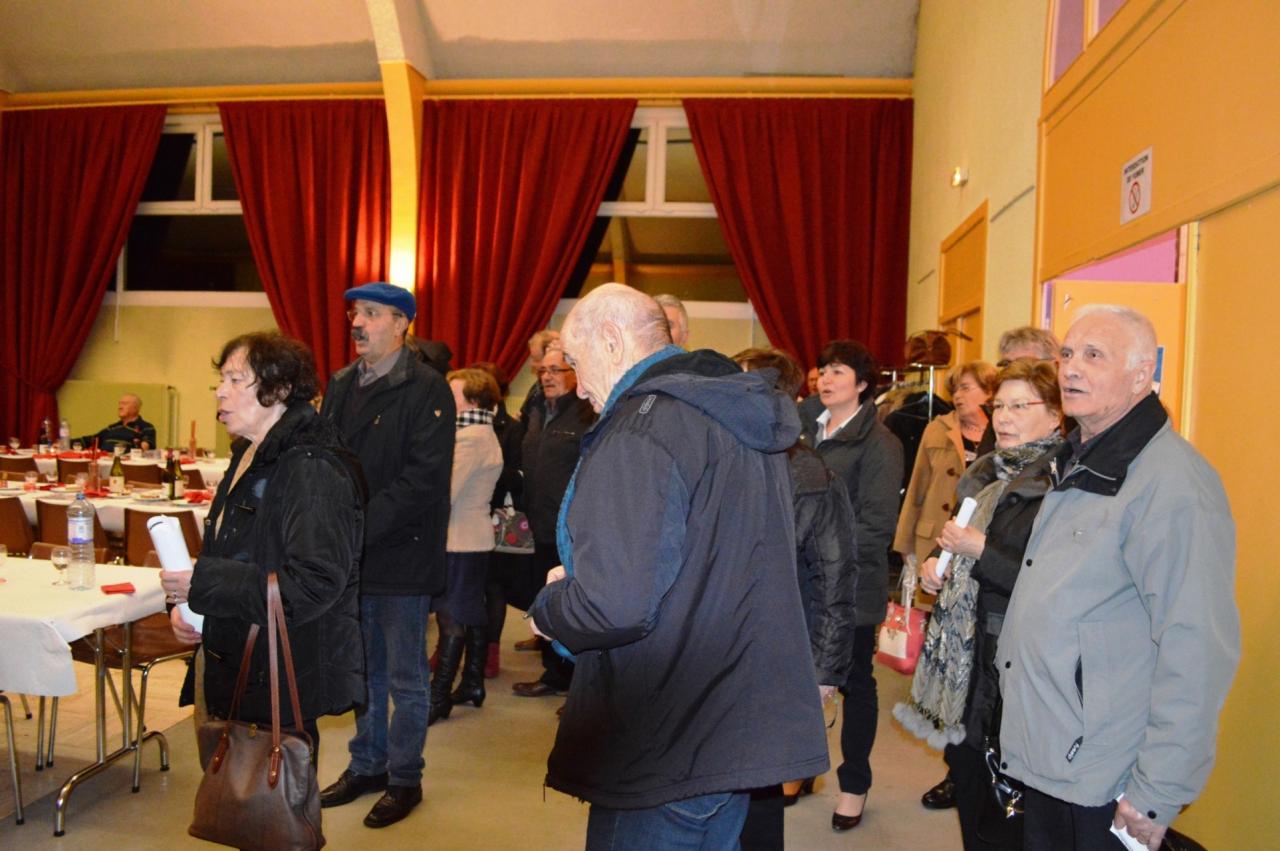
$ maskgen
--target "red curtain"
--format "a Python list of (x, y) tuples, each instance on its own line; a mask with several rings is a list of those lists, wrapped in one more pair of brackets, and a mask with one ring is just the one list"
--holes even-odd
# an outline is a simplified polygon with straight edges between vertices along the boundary
[(883, 99), (685, 99), (684, 104), (695, 148), (738, 271), (770, 340), (798, 356), (803, 364), (813, 365), (823, 345), (831, 339), (850, 338), (864, 342), (883, 363), (900, 362), (905, 333), (912, 136), (912, 101)]
[(390, 216), (390, 192), (388, 142), (384, 104), (378, 100), (223, 103), (219, 106), (230, 160), (255, 261), (280, 331), (311, 346), (322, 383), (336, 370), (354, 359), (342, 294), (347, 288), (387, 278)]
[(527, 357), (526, 339), (548, 322), (580, 256), (625, 139), (635, 107), (635, 100), (498, 100), (428, 101), (425, 106), (418, 254), (419, 336), (445, 341), (453, 351), (455, 365), (490, 359), (510, 376)]
[(0, 304), (3, 308), (0, 356), (0, 440), (16, 435), (28, 444), (35, 440), (41, 419), (58, 420), (55, 394), (78, 359), (113, 274), (156, 152), (166, 113), (163, 106), (142, 106), (37, 110), (5, 113), (0, 120)]

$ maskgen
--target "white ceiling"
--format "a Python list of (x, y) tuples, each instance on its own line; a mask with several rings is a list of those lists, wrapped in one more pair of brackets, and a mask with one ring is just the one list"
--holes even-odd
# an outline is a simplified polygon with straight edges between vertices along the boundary
[(787, 75), (830, 75), (854, 77), (912, 77), (919, 0), (557, 0), (108, 0), (0, 0), (0, 89), (12, 92), (248, 84), (377, 81), (379, 61), (408, 59), (431, 79)]

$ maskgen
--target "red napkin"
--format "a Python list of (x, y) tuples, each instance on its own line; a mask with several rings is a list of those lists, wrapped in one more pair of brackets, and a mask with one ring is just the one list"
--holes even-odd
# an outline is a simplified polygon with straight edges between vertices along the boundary
[(38, 485), (38, 489), (42, 491), (50, 491), (57, 487), (60, 487), (60, 485), (51, 483), (47, 483)]
[(201, 504), (207, 501), (211, 498), (207, 491), (188, 491), (186, 494), (186, 501), (190, 504)]
[(107, 497), (111, 495), (109, 490), (105, 490), (99, 489), (95, 490), (91, 489), (85, 489), (84, 491), (86, 498), (98, 498)]
[(101, 589), (104, 594), (132, 594), (136, 592), (135, 586), (129, 582), (125, 582), (114, 584), (101, 586)]
[(67, 460), (81, 460), (89, 458), (89, 453), (72, 451), (66, 451), (58, 453), (57, 457)]
[(180, 456), (180, 464), (187, 465), (191, 465), (196, 463), (196, 460), (194, 458), (187, 456)]

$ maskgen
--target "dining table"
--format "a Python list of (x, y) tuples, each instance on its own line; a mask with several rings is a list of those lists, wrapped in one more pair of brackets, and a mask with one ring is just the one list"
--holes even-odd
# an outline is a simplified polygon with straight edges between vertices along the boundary
[[(171, 500), (159, 495), (160, 491), (152, 491), (153, 496), (146, 496), (148, 492), (89, 497), (104, 529), (109, 534), (124, 535), (125, 508), (154, 513), (172, 513), (175, 509), (191, 510), (195, 517), (197, 528), (202, 535), (204, 520), (210, 509), (210, 499), (194, 496)], [(23, 483), (10, 483), (8, 487), (0, 487), (0, 498), (18, 496), (30, 525), (36, 527), (37, 514), (36, 501), (43, 500), (68, 504), (75, 498), (76, 490), (71, 486), (59, 486), (49, 489), (26, 490)]]
[[(124, 623), (122, 679), (126, 693), (131, 694), (131, 622), (165, 610), (165, 595), (155, 568), (97, 564), (94, 586), (86, 590), (71, 590), (70, 586), (52, 584), (58, 573), (50, 561), (9, 556), (0, 563), (0, 691), (56, 697), (74, 694), (77, 687), (70, 642), (93, 634), (95, 647), (102, 648), (105, 628)], [(96, 729), (96, 760), (72, 774), (63, 784), (55, 801), (54, 836), (64, 835), (67, 803), (73, 790), (120, 759), (131, 758), (146, 741), (156, 738), (160, 749), (162, 771), (168, 767), (168, 745), (160, 731), (149, 731), (140, 739), (132, 721), (133, 699), (122, 700), (123, 719), (120, 746), (108, 753), (105, 686), (109, 674), (101, 650), (95, 651), (94, 706)], [(103, 590), (129, 583), (133, 590), (110, 594)]]
[[(184, 471), (199, 471), (207, 488), (215, 488), (225, 475), (230, 463), (230, 458), (182, 456), (181, 466)], [(57, 453), (39, 453), (32, 449), (20, 448), (10, 455), (33, 457), (39, 472), (42, 476), (57, 476)], [(122, 463), (125, 468), (127, 479), (128, 468), (133, 465), (164, 465), (162, 458), (145, 458), (132, 454), (122, 457)], [(109, 474), (113, 461), (112, 453), (100, 453), (98, 461), (100, 476), (105, 479)], [(87, 460), (90, 453), (83, 451), (63, 453), (62, 457), (72, 460)]]

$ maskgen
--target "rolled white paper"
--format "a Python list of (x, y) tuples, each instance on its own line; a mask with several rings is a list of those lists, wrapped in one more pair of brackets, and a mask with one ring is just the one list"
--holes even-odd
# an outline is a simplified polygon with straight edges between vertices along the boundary
[[(190, 572), (193, 567), (178, 517), (163, 515), (157, 515), (147, 520), (147, 527), (163, 569), (170, 572)], [(192, 611), (186, 602), (177, 605), (184, 621), (197, 631), (202, 631), (204, 617)]]
[[(961, 527), (967, 527), (977, 506), (976, 500), (972, 497), (965, 497), (955, 519), (956, 524)], [(952, 552), (943, 550), (936, 564), (936, 574), (939, 579), (943, 576), (953, 556)]]

